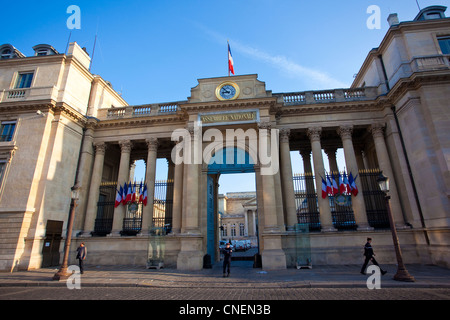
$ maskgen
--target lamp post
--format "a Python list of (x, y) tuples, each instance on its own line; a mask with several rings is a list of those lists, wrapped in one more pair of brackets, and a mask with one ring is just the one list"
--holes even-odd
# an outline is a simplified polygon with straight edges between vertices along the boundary
[(63, 261), (61, 266), (57, 273), (53, 276), (53, 280), (63, 280), (68, 279), (71, 275), (71, 273), (68, 273), (68, 260), (70, 248), (72, 233), (75, 211), (77, 204), (77, 200), (79, 199), (79, 195), (81, 187), (76, 183), (71, 189), (71, 209), (69, 215), (65, 241), (64, 254)]
[(389, 178), (385, 176), (381, 173), (377, 179), (380, 189), (384, 192), (386, 202), (386, 206), (392, 235), (397, 261), (397, 271), (393, 278), (395, 280), (400, 281), (413, 282), (415, 281), (414, 277), (410, 275), (405, 266), (403, 262), (402, 254), (399, 242), (396, 228), (392, 213), (390, 207), (390, 196), (388, 195), (389, 189)]

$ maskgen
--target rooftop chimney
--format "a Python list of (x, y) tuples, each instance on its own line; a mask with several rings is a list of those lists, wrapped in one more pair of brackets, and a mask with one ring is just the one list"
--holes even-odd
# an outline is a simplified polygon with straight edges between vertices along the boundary
[(399, 24), (399, 20), (398, 15), (397, 13), (393, 13), (391, 14), (390, 14), (387, 20), (389, 24), (390, 27), (394, 25), (398, 25)]

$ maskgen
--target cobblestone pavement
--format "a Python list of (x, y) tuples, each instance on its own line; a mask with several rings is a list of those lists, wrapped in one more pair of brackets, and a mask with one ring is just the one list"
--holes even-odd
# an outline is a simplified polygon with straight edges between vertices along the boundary
[(388, 288), (376, 290), (372, 290), (361, 288), (264, 288), (257, 289), (253, 288), (244, 289), (210, 288), (169, 288), (117, 287), (90, 287), (69, 290), (63, 287), (0, 287), (0, 300), (184, 300), (226, 300), (231, 301), (264, 300), (388, 300), (450, 300), (450, 288), (416, 288), (412, 289), (402, 288)]

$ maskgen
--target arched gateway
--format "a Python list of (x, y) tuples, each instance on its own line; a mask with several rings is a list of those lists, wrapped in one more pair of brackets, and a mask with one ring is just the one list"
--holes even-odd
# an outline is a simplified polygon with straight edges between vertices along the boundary
[[(274, 93), (255, 74), (201, 79), (185, 101), (129, 106), (109, 82), (89, 72), (90, 58), (76, 43), (70, 43), (64, 55), (49, 49), (46, 55), (27, 57), (10, 45), (1, 46), (16, 54), (6, 54), (0, 62), (0, 115), (2, 134), (0, 145), (0, 228), (4, 231), (0, 240), (0, 271), (26, 270), (57, 264), (63, 248), (61, 237), (72, 234), (69, 264), (76, 263), (74, 251), (83, 241), (89, 250), (88, 263), (96, 265), (146, 265), (150, 256), (163, 261), (165, 267), (194, 270), (202, 269), (204, 256), (215, 251), (218, 230), (213, 210), (216, 177), (231, 170), (254, 170), (257, 192), (251, 203), (251, 221), (257, 221), (262, 267), (266, 269), (293, 267), (298, 263), (298, 230), (309, 230), (310, 260), (313, 264), (360, 264), (366, 237), (374, 238), (380, 264), (395, 262), (385, 196), (375, 181), (380, 172), (390, 179), (389, 200), (405, 263), (428, 263), (450, 267), (449, 128), (450, 71), (449, 48), (450, 20), (444, 15), (446, 7), (434, 6), (423, 9), (413, 21), (400, 22), (396, 14), (389, 15), (389, 28), (380, 46), (370, 51), (349, 88), (296, 92)], [(144, 201), (133, 201), (133, 194), (139, 194), (140, 181), (134, 184), (134, 165), (137, 160), (145, 160)], [(167, 181), (155, 181), (157, 159), (168, 159)], [(244, 163), (211, 164), (212, 158), (220, 159), (220, 152)], [(120, 204), (117, 190), (126, 187), (128, 197)], [(82, 187), (71, 196), (71, 187)], [(241, 230), (255, 230), (252, 223)]]
[[(164, 266), (197, 271), (202, 268), (207, 253), (215, 262), (218, 258), (217, 185), (219, 175), (234, 172), (255, 172), (256, 196), (260, 251), (263, 269), (282, 269), (297, 264), (298, 224), (311, 232), (311, 258), (314, 263), (338, 263), (359, 262), (359, 247), (367, 233), (375, 229), (387, 230), (386, 207), (374, 182), (379, 168), (393, 176), (384, 136), (384, 107), (374, 100), (375, 94), (374, 88), (365, 88), (289, 94), (272, 94), (254, 74), (243, 76), (200, 79), (187, 102), (108, 109), (105, 113), (98, 113), (99, 122), (92, 120), (88, 129), (97, 132), (94, 139), (95, 157), (91, 160), (94, 168), (86, 196), (84, 222), (79, 221), (80, 237), (89, 243), (91, 263), (100, 264), (145, 264), (148, 256), (148, 244), (155, 227), (163, 228), (167, 233), (164, 237)], [(128, 206), (101, 207), (105, 180), (113, 181), (112, 186), (120, 186), (130, 180), (130, 164), (139, 159), (146, 161), (147, 206), (134, 207), (133, 213)], [(341, 182), (351, 176), (360, 192), (352, 195), (351, 189), (322, 196), (322, 182)], [(169, 166), (168, 179), (161, 196), (161, 182), (155, 182), (156, 158), (167, 158)], [(392, 207), (398, 226), (405, 226), (395, 182), (391, 194)], [(301, 152), (304, 173), (293, 175), (291, 151)], [(239, 94), (228, 99), (220, 98), (220, 90), (225, 84), (239, 88)], [(343, 147), (346, 168), (337, 168), (336, 150)], [(327, 153), (330, 171), (325, 171), (323, 150)], [(382, 237), (390, 238), (387, 231)]]

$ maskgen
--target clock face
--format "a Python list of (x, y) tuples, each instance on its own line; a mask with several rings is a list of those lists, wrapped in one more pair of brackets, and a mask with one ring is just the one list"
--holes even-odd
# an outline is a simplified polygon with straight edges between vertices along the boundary
[(239, 87), (236, 83), (229, 81), (228, 81), (219, 85), (216, 89), (216, 98), (222, 101), (227, 100), (234, 100), (238, 98), (240, 93), (240, 91)]
[(224, 85), (220, 90), (220, 96), (225, 99), (229, 99), (233, 98), (236, 94), (236, 89), (231, 85)]

